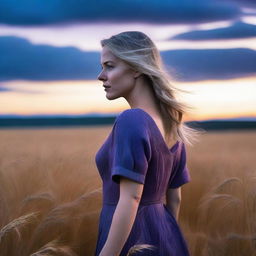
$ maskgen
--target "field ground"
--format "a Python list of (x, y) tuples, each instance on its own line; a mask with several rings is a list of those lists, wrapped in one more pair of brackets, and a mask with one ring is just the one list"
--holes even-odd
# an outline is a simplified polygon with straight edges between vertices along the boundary
[[(112, 127), (88, 127), (60, 129), (20, 129), (0, 130), (0, 250), (2, 256), (47, 255), (42, 252), (55, 251), (56, 255), (93, 255), (97, 233), (97, 224), (101, 203), (101, 181), (97, 171), (94, 158), (97, 151), (108, 135)], [(256, 244), (256, 131), (243, 131), (208, 132), (200, 136), (200, 140), (193, 146), (187, 146), (187, 164), (191, 174), (192, 180), (189, 184), (184, 185), (182, 192), (182, 204), (179, 221), (184, 234), (188, 242), (193, 256), (255, 256)]]

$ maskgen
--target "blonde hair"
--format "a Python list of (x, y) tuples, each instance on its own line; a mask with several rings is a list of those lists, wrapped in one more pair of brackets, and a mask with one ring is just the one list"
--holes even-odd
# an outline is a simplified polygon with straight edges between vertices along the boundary
[(183, 115), (191, 109), (191, 107), (177, 100), (175, 96), (176, 91), (184, 91), (173, 86), (170, 82), (170, 78), (164, 68), (159, 51), (151, 39), (144, 33), (137, 31), (127, 31), (111, 36), (110, 38), (101, 40), (101, 47), (107, 46), (112, 53), (118, 58), (127, 63), (133, 69), (142, 73), (149, 83), (152, 88), (156, 98), (163, 121), (165, 132), (165, 138), (168, 143), (173, 135), (173, 139), (182, 141), (191, 145), (199, 133), (199, 131), (192, 128), (183, 123), (182, 120)]

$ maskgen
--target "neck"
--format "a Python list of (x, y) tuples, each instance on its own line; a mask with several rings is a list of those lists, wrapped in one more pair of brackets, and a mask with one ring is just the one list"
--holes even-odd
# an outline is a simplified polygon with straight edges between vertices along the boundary
[(133, 108), (139, 108), (143, 109), (148, 112), (154, 114), (159, 114), (159, 107), (157, 103), (155, 95), (151, 85), (146, 80), (142, 75), (135, 80), (135, 84), (134, 88), (129, 95), (125, 98), (132, 109)]

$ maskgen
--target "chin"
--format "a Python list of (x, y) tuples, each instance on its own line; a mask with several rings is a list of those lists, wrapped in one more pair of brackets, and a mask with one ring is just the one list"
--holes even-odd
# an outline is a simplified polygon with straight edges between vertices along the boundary
[(110, 95), (106, 94), (106, 98), (109, 100), (114, 100), (121, 97), (121, 96), (114, 95)]

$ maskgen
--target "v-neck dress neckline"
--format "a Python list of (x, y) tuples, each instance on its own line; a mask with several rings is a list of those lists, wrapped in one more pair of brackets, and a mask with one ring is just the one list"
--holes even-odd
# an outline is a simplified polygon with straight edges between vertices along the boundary
[(137, 109), (145, 113), (145, 116), (149, 118), (148, 119), (153, 123), (153, 125), (157, 131), (159, 135), (159, 136), (161, 139), (165, 148), (172, 154), (174, 154), (177, 150), (179, 142), (180, 141), (176, 141), (176, 142), (170, 149), (169, 147), (165, 141), (163, 136), (160, 130), (155, 121), (151, 116), (151, 115), (144, 110), (140, 108), (135, 108), (133, 109)]

